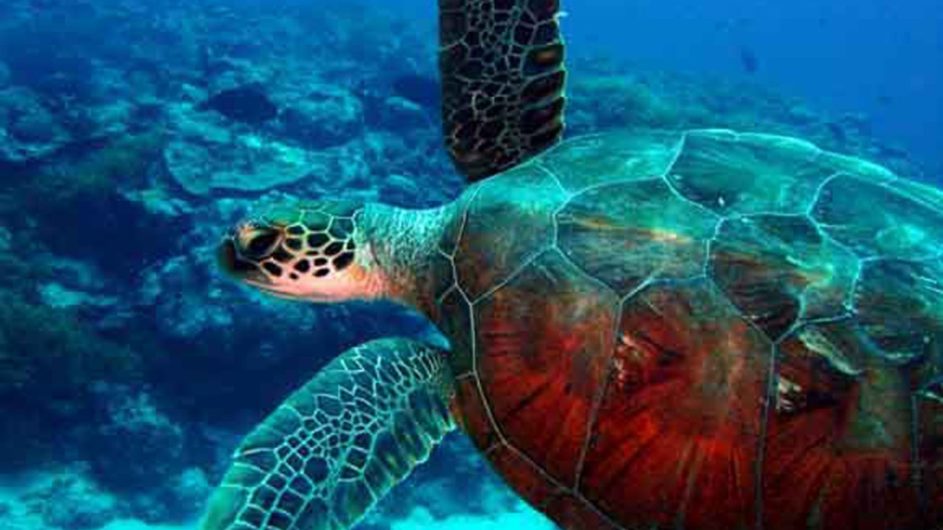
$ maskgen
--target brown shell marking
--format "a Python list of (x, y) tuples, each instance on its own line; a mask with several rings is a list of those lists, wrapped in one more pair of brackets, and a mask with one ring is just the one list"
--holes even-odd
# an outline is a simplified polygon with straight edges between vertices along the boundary
[(809, 526), (829, 528), (915, 528), (914, 515), (919, 513), (919, 493), (913, 486), (914, 475), (912, 425), (900, 419), (911, 416), (908, 383), (901, 372), (868, 350), (848, 320), (829, 324), (811, 325), (788, 339), (780, 346), (779, 373), (774, 409), (767, 428), (766, 455), (763, 464), (765, 512), (777, 522), (777, 528), (801, 528)]
[(730, 304), (718, 297), (707, 281), (682, 286), (665, 285), (647, 291), (625, 303), (619, 328), (620, 340), (612, 356), (610, 377), (593, 431), (580, 487), (588, 499), (618, 520), (655, 527), (724, 528), (751, 528), (755, 526), (755, 467), (761, 434), (762, 407), (773, 349), (768, 339), (746, 322)]

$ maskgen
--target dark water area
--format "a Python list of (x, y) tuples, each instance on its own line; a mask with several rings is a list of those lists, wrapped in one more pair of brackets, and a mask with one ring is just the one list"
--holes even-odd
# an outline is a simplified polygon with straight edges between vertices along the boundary
[[(309, 304), (278, 300), (237, 284), (219, 268), (217, 245), (236, 223), (274, 203), (339, 198), (420, 208), (446, 204), (467, 186), (441, 147), (435, 1), (219, 0), (3, 0), (0, 11), (0, 530), (192, 529), (220, 478), (238, 441), (288, 395), (348, 348), (378, 337), (398, 336), (442, 342), (436, 328), (413, 311), (390, 303)], [(630, 127), (659, 129), (730, 128), (801, 137), (829, 150), (874, 161), (905, 177), (939, 184), (943, 170), (943, 14), (936, 3), (833, 0), (822, 2), (569, 0), (564, 6), (569, 71), (567, 122), (570, 136)], [(463, 437), (454, 434), (439, 452), (361, 522), (357, 529), (546, 530), (554, 527), (507, 488)]]

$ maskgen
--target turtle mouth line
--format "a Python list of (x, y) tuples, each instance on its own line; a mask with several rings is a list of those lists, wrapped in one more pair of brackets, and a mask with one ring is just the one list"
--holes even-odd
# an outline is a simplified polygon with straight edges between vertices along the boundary
[(246, 279), (244, 280), (247, 285), (258, 289), (267, 294), (282, 299), (295, 301), (297, 297), (287, 292), (285, 292), (277, 288), (266, 278), (264, 281), (253, 279)]

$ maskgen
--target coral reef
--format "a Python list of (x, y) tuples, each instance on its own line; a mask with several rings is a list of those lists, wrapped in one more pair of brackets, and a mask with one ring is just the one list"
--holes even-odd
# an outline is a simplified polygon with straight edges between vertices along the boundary
[(0, 297), (0, 355), (2, 359), (2, 375), (0, 379), (0, 392), (7, 394), (27, 389), (33, 392), (29, 396), (42, 404), (47, 403), (53, 396), (64, 395), (83, 386), (89, 381), (101, 378), (113, 378), (120, 373), (127, 373), (133, 370), (136, 356), (125, 348), (91, 333), (72, 315), (58, 308), (29, 303), (13, 294), (3, 293)]
[(31, 514), (37, 515), (45, 526), (67, 530), (89, 530), (102, 527), (120, 514), (117, 498), (104, 491), (82, 474), (72, 471), (50, 478), (22, 497), (23, 502)]
[(21, 184), (22, 189), (17, 192), (31, 207), (45, 209), (52, 213), (65, 208), (83, 208), (119, 188), (140, 186), (149, 166), (163, 147), (162, 135), (151, 133), (118, 137), (113, 140), (102, 139), (79, 146), (72, 152), (60, 152), (57, 156), (49, 158)]
[(93, 443), (89, 450), (92, 476), (102, 485), (114, 491), (129, 492), (145, 490), (156, 484), (164, 484), (183, 471), (184, 433), (182, 428), (173, 422), (154, 405), (153, 400), (147, 393), (133, 391), (127, 388), (117, 388), (113, 385), (96, 385), (94, 392), (102, 404), (101, 418), (97, 423)]
[[(133, 380), (138, 374), (140, 358), (129, 348), (107, 339), (90, 329), (74, 314), (68, 310), (29, 302), (15, 293), (0, 290), (0, 399), (5, 404), (0, 429), (5, 435), (0, 437), (0, 469), (24, 466), (53, 456), (61, 448), (56, 445), (68, 438), (69, 429), (80, 426), (90, 413), (91, 403), (87, 388), (93, 380)], [(56, 429), (56, 437), (50, 429)]]
[(13, 86), (0, 90), (0, 121), (3, 125), (0, 146), (0, 159), (7, 163), (21, 162), (50, 155), (69, 141), (68, 133), (51, 112), (42, 104), (39, 94), (22, 86)]
[(281, 133), (287, 138), (295, 141), (306, 148), (318, 150), (343, 144), (355, 138), (364, 131), (363, 103), (350, 91), (330, 85), (314, 86), (306, 95), (287, 104), (279, 119), (281, 123)]

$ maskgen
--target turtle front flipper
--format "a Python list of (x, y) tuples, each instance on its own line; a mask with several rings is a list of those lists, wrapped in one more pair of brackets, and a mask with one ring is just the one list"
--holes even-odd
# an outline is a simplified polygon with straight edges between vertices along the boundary
[(439, 0), (440, 16), (440, 68), (442, 80), (442, 108), (445, 139), (449, 154), (459, 170), (472, 181), (479, 180), (519, 164), (557, 143), (562, 138), (565, 73), (563, 62), (564, 48), (558, 25), (559, 0)]
[(447, 409), (452, 390), (452, 379), (442, 351), (403, 338), (373, 341), (348, 351), (320, 371), (312, 380), (290, 397), (243, 441), (231, 466), (211, 499), (202, 530), (342, 530), (353, 526), (371, 506), (429, 456), (434, 447), (454, 426)]

